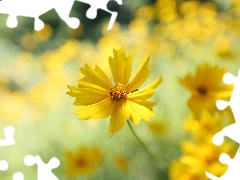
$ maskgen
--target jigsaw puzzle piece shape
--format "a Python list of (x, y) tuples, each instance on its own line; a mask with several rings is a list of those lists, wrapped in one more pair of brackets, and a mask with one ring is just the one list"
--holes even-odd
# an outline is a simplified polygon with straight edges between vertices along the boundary
[(240, 103), (240, 70), (239, 68), (238, 76), (236, 77), (233, 75), (229, 73), (228, 73), (224, 76), (225, 80), (224, 80), (225, 82), (231, 84), (229, 83), (234, 84), (234, 87), (231, 98), (229, 103), (231, 107), (235, 120), (238, 123), (240, 123), (240, 113), (239, 109)]
[(8, 162), (5, 160), (0, 160), (0, 171), (6, 171), (8, 168)]
[(234, 88), (232, 92), (232, 95), (229, 102), (221, 100), (218, 100), (216, 103), (216, 105), (219, 110), (223, 110), (228, 106), (230, 106), (232, 110), (234, 117), (236, 121), (236, 122), (240, 122), (240, 113), (239, 109), (240, 103), (240, 70), (239, 68), (238, 76), (236, 77), (230, 73), (226, 73), (223, 78), (224, 83), (227, 84), (234, 84)]
[(21, 172), (17, 172), (13, 174), (13, 180), (24, 180), (24, 176)]
[[(95, 19), (97, 16), (97, 10), (100, 9), (101, 9), (111, 14), (111, 16), (108, 26), (107, 30), (113, 29), (112, 28), (116, 20), (118, 13), (110, 10), (108, 8), (108, 3), (113, 0), (82, 0), (77, 0), (77, 1), (85, 3), (90, 5), (91, 7), (87, 10), (86, 15), (89, 19)], [(122, 0), (117, 0), (119, 1), (115, 1), (118, 5), (122, 5), (123, 4)]]
[(9, 16), (6, 23), (9, 28), (15, 28), (18, 24), (17, 16), (21, 16), (34, 18), (34, 26), (35, 30), (40, 30), (44, 27), (44, 23), (39, 19), (39, 16), (43, 14), (42, 12), (46, 13), (45, 12), (50, 10), (51, 8), (52, 10), (52, 1), (48, 1), (50, 2), (44, 6), (44, 4), (39, 2), (40, 1), (28, 0), (20, 0), (22, 1), (16, 0), (4, 0), (0, 1), (0, 13), (4, 14), (8, 14)]
[(55, 5), (55, 9), (60, 18), (65, 21), (67, 25), (73, 29), (75, 29), (79, 26), (80, 22), (81, 21), (77, 18), (73, 17), (69, 17), (71, 9), (72, 9), (73, 5), (75, 0), (56, 0), (58, 1), (54, 0), (56, 1)]
[(10, 126), (8, 126), (4, 128), (4, 132), (5, 138), (6, 139), (0, 140), (0, 147), (3, 146), (7, 146), (14, 145), (15, 143), (13, 136), (15, 131), (14, 127)]
[(34, 29), (38, 31), (44, 28), (44, 23), (43, 21), (39, 19), (39, 17), (52, 9), (55, 9), (61, 19), (65, 21), (69, 26), (73, 28), (77, 28), (79, 25), (80, 21), (76, 18), (70, 18), (69, 15), (73, 5), (74, 0), (20, 0), (4, 0), (0, 1), (0, 13), (4, 14), (8, 14), (9, 16), (6, 23), (8, 27), (13, 28), (15, 28), (18, 24), (17, 16), (29, 17), (34, 18)]
[(219, 160), (222, 164), (224, 164), (228, 165), (228, 168), (226, 172), (221, 177), (217, 177), (213, 175), (210, 173), (206, 172), (206, 176), (213, 180), (230, 180), (228, 179), (235, 180), (239, 180), (240, 178), (240, 173), (239, 169), (240, 165), (240, 150), (239, 148), (234, 158), (232, 160), (228, 154), (224, 153), (221, 154)]
[(224, 139), (224, 136), (226, 136), (239, 143), (240, 144), (239, 132), (240, 128), (240, 124), (239, 123), (236, 123), (232, 124), (222, 129), (221, 131), (214, 135), (212, 140), (214, 144), (219, 146), (223, 143)]
[(222, 144), (224, 140), (224, 136), (226, 136), (232, 139), (240, 144), (240, 139), (238, 135), (240, 127), (240, 113), (239, 109), (240, 105), (240, 69), (237, 77), (229, 73), (226, 73), (223, 78), (224, 83), (227, 84), (234, 84), (234, 88), (232, 92), (232, 95), (229, 102), (221, 100), (216, 101), (216, 105), (219, 110), (224, 110), (229, 105), (232, 111), (236, 122), (224, 128), (218, 133), (214, 136), (212, 140), (214, 144), (219, 145), (221, 145)]
[(60, 180), (52, 173), (52, 169), (57, 168), (60, 164), (60, 162), (56, 157), (52, 157), (48, 163), (46, 164), (44, 163), (40, 157), (41, 156), (33, 156), (29, 155), (25, 157), (24, 160), (25, 165), (30, 166), (37, 164), (38, 168), (38, 172), (37, 173), (38, 180)]

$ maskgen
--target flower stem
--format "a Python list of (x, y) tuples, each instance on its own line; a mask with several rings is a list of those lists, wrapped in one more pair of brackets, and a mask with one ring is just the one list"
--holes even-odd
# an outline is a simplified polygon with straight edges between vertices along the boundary
[(144, 143), (137, 135), (133, 129), (133, 128), (129, 120), (127, 120), (127, 122), (129, 126), (131, 131), (139, 143), (147, 154), (153, 159), (157, 161), (161, 161), (164, 159), (160, 159), (152, 154)]

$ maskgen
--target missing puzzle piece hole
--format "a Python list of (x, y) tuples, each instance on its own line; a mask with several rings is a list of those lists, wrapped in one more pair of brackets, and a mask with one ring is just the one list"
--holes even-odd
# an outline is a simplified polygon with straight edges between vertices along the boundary
[(53, 169), (57, 168), (60, 164), (60, 162), (57, 158), (53, 157), (50, 160), (46, 165), (42, 160), (39, 155), (34, 156), (28, 155), (24, 158), (24, 161), (25, 165), (30, 166), (37, 164), (38, 168), (38, 172), (37, 173), (38, 179), (45, 180), (60, 180), (52, 173), (52, 169)]
[(36, 163), (34, 159), (35, 159), (35, 157), (30, 155), (27, 155), (24, 159), (24, 161), (25, 165), (30, 166), (34, 165)]
[(36, 31), (40, 31), (41, 30), (44, 28), (44, 25), (43, 21), (38, 18), (35, 18), (34, 24), (34, 28)]
[(230, 164), (231, 160), (230, 156), (225, 153), (222, 153), (219, 158), (219, 161), (223, 164)]
[(73, 29), (77, 29), (78, 28), (80, 24), (80, 20), (77, 18), (72, 17), (70, 18), (66, 21), (66, 22), (69, 27)]
[(18, 21), (16, 16), (13, 16), (9, 15), (8, 19), (7, 17), (6, 25), (10, 28), (16, 28), (18, 24)]
[(223, 77), (223, 82), (226, 84), (234, 84), (236, 77), (230, 73), (225, 73)]
[(219, 110), (222, 110), (227, 109), (225, 108), (230, 105), (229, 104), (227, 101), (221, 100), (217, 100), (216, 103), (216, 105)]
[(5, 160), (1, 160), (0, 163), (0, 170), (2, 171), (6, 171), (8, 168), (8, 162)]
[(7, 146), (14, 145), (15, 143), (13, 136), (15, 131), (14, 127), (10, 126), (8, 126), (4, 128), (4, 131), (5, 139), (1, 139), (0, 142), (0, 147), (3, 146)]
[(21, 172), (17, 172), (13, 174), (13, 180), (24, 180), (24, 176)]
[(223, 143), (224, 139), (224, 137), (220, 134), (215, 134), (217, 135), (213, 136), (212, 141), (214, 144), (219, 146)]
[(97, 9), (91, 8), (89, 8), (86, 13), (86, 16), (90, 19), (95, 19), (97, 16)]

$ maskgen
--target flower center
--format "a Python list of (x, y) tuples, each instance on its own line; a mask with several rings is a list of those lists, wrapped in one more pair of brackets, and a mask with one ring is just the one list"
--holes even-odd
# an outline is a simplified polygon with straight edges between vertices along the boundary
[(198, 91), (201, 95), (206, 95), (207, 93), (207, 88), (202, 86), (197, 89)]
[(83, 167), (87, 166), (88, 162), (87, 163), (86, 159), (82, 158), (80, 158), (76, 160), (76, 165), (79, 167)]
[(112, 99), (113, 99), (117, 100), (125, 97), (126, 93), (125, 85), (124, 85), (120, 83), (116, 83), (115, 85), (110, 88), (110, 93), (109, 93)]

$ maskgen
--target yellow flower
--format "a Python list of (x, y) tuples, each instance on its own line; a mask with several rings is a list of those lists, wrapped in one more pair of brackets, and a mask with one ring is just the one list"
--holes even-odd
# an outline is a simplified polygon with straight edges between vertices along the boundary
[(92, 173), (102, 161), (102, 154), (98, 148), (94, 148), (80, 147), (75, 153), (71, 152), (70, 151), (66, 153), (66, 159), (65, 161), (67, 169), (66, 169), (64, 173), (69, 176), (88, 175)]
[(216, 49), (217, 56), (221, 57), (222, 58), (234, 58), (235, 56), (232, 50), (231, 44), (230, 40), (226, 37), (221, 37), (217, 39), (216, 44), (217, 48)]
[(183, 155), (178, 159), (173, 161), (170, 165), (170, 169), (169, 174), (170, 180), (186, 180), (195, 179), (208, 180), (208, 179), (205, 174), (205, 170), (217, 176), (221, 176), (227, 170), (227, 166), (219, 162), (219, 157), (222, 153), (226, 153), (233, 157), (237, 150), (237, 146), (231, 142), (226, 141), (220, 146), (215, 146), (212, 142), (210, 137), (208, 140), (202, 142), (197, 144), (189, 141), (186, 141), (182, 142), (182, 147)]
[(128, 158), (123, 156), (118, 156), (120, 157), (117, 157), (115, 161), (116, 165), (120, 170), (125, 171), (129, 170), (130, 166), (130, 163)]
[(152, 133), (157, 134), (155, 135), (159, 134), (163, 134), (167, 132), (168, 130), (167, 125), (162, 122), (156, 122), (157, 121), (148, 124), (150, 125), (148, 126)]
[(69, 95), (76, 98), (74, 105), (79, 107), (76, 113), (80, 119), (86, 120), (92, 118), (105, 118), (111, 115), (110, 124), (108, 134), (118, 132), (123, 127), (126, 120), (130, 119), (136, 126), (141, 120), (150, 121), (150, 117), (156, 114), (151, 110), (156, 103), (146, 100), (154, 94), (154, 89), (162, 82), (162, 77), (157, 78), (156, 80), (147, 86), (139, 90), (138, 88), (143, 84), (150, 74), (150, 67), (148, 64), (150, 59), (150, 55), (146, 55), (133, 77), (129, 82), (132, 68), (132, 57), (125, 55), (124, 49), (123, 47), (117, 50), (113, 50), (115, 56), (109, 58), (109, 63), (114, 81), (113, 85), (106, 74), (96, 65), (94, 70), (88, 65), (86, 63), (85, 68), (80, 68), (81, 72), (86, 76), (78, 81), (78, 86), (68, 86), (71, 91), (66, 93)]
[(189, 117), (184, 123), (184, 130), (192, 135), (197, 142), (204, 141), (206, 138), (213, 137), (213, 135), (220, 131), (224, 128), (224, 123), (223, 125), (224, 119), (219, 115), (211, 115), (208, 111), (204, 110), (200, 116), (199, 119), (196, 119), (192, 116)]
[(193, 75), (189, 73), (183, 78), (179, 79), (179, 82), (189, 90), (191, 91), (192, 95), (190, 99), (188, 101), (188, 105), (197, 118), (199, 118), (200, 115), (204, 109), (208, 110), (211, 113), (218, 111), (215, 104), (218, 99), (225, 99), (231, 96), (232, 89), (233, 85), (224, 85), (222, 81), (223, 76), (226, 72), (226, 70), (217, 66), (211, 66), (210, 64), (206, 63), (203, 65), (198, 66), (196, 72), (196, 76), (193, 76)]

